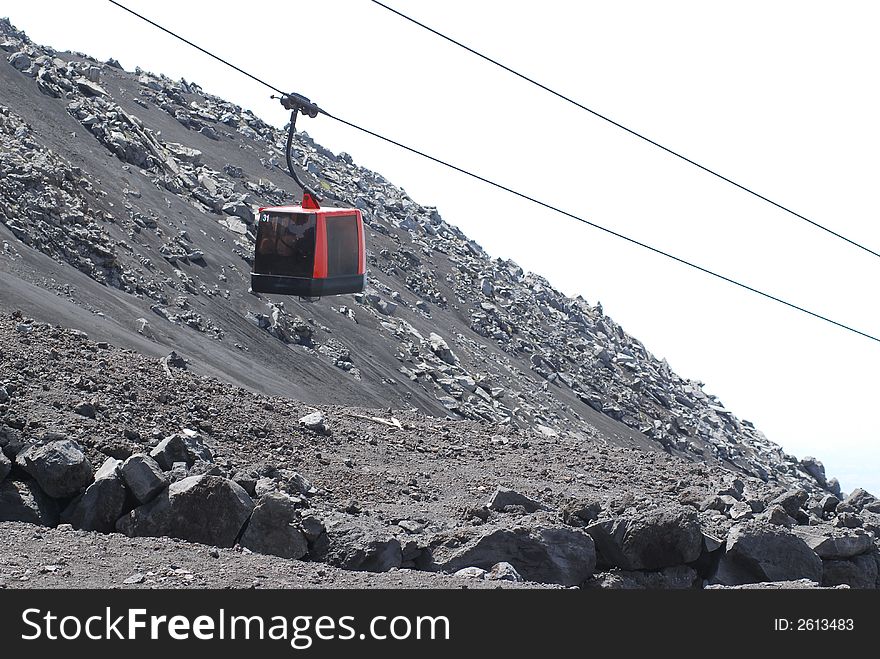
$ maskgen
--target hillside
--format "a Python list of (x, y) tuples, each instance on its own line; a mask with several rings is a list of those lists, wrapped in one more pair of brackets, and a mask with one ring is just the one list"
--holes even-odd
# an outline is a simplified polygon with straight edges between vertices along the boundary
[[(539, 276), (492, 257), (432, 208), (418, 203), (379, 175), (298, 135), (295, 158), (333, 204), (360, 207), (368, 228), (368, 287), (366, 293), (311, 302), (248, 292), (254, 240), (252, 206), (284, 203), (301, 194), (283, 169), (285, 132), (190, 83), (36, 45), (6, 21), (0, 21), (0, 337), (0, 441), (8, 464), (0, 493), (0, 518), (144, 536), (169, 535), (225, 547), (243, 543), (263, 509), (266, 535), (279, 519), (296, 520), (298, 537), (249, 544), (352, 570), (452, 571), (507, 562), (531, 582), (676, 587), (797, 578), (872, 587), (877, 581), (877, 501), (859, 489), (846, 498), (814, 458), (798, 461), (703, 390), (701, 383), (681, 378), (587, 300), (566, 298)], [(240, 505), (242, 520), (219, 520), (217, 528), (193, 529), (179, 510), (199, 510), (202, 490)], [(122, 465), (148, 453), (156, 481), (169, 487), (139, 498)], [(795, 557), (786, 570), (754, 570), (753, 545)], [(81, 470), (80, 479), (53, 494), (45, 489), (54, 469)], [(657, 533), (669, 547), (661, 556), (643, 555)], [(826, 539), (847, 549), (820, 550)]]

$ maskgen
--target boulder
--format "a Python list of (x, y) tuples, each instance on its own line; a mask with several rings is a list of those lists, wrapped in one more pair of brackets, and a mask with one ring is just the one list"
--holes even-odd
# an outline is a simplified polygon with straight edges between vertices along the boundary
[(170, 471), (176, 462), (184, 462), (190, 468), (198, 461), (209, 462), (213, 459), (212, 452), (205, 444), (201, 436), (196, 433), (189, 434), (174, 434), (165, 438), (151, 450), (150, 455), (164, 471)]
[(758, 518), (770, 524), (790, 528), (795, 525), (795, 521), (792, 517), (788, 515), (783, 507), (777, 504), (773, 504), (758, 516)]
[(343, 569), (374, 572), (382, 572), (401, 567), (403, 560), (403, 553), (400, 541), (384, 527), (364, 517), (355, 518), (350, 515), (337, 515), (324, 519), (325, 532), (315, 543), (319, 542), (321, 538), (326, 538), (326, 544), (318, 550), (319, 545), (315, 545), (312, 558), (324, 561)]
[(325, 533), (325, 528), (323, 522), (310, 514), (300, 520), (300, 528), (307, 541), (311, 543), (317, 540), (321, 535)]
[(308, 543), (299, 527), (299, 514), (296, 508), (296, 501), (287, 495), (280, 492), (273, 492), (262, 497), (255, 508), (239, 544), (255, 552), (274, 555), (292, 559), (302, 559), (308, 552)]
[(502, 581), (523, 582), (524, 580), (514, 567), (510, 563), (504, 562), (499, 562), (490, 569), (485, 575), (485, 579), (490, 580)]
[(822, 585), (829, 587), (844, 584), (857, 589), (875, 589), (878, 577), (878, 565), (874, 556), (864, 554), (847, 560), (829, 560), (823, 561), (823, 570)]
[(703, 538), (696, 512), (690, 508), (682, 507), (663, 508), (637, 517), (625, 517), (593, 523), (585, 529), (595, 541), (600, 565), (616, 566), (626, 570), (650, 570), (689, 563), (698, 559), (702, 549)]
[(20, 71), (25, 71), (31, 67), (32, 62), (26, 53), (19, 51), (9, 56), (7, 60), (14, 68)]
[(54, 527), (58, 521), (58, 513), (57, 504), (43, 493), (35, 481), (30, 480), (26, 481), (10, 480), (8, 479), (0, 482), (0, 522), (7, 521), (15, 521)]
[(835, 477), (833, 477), (827, 480), (826, 490), (833, 494), (839, 498), (843, 497), (842, 496), (840, 485), (838, 479)]
[(89, 401), (82, 401), (74, 406), (74, 412), (78, 415), (93, 419), (96, 417), (97, 411), (95, 404)]
[(81, 496), (75, 498), (62, 513), (60, 521), (81, 530), (107, 533), (115, 530), (115, 523), (124, 514), (127, 497), (125, 486), (117, 471), (120, 461), (113, 458), (108, 459), (96, 475), (94, 481)]
[(864, 523), (860, 515), (855, 513), (847, 512), (842, 512), (835, 517), (834, 524), (835, 527), (850, 528), (850, 529), (863, 527)]
[(503, 512), (507, 506), (520, 506), (524, 508), (526, 512), (531, 513), (541, 510), (547, 509), (542, 503), (527, 496), (521, 494), (511, 489), (499, 486), (491, 496), (486, 506), (491, 510)]
[(742, 501), (738, 501), (732, 505), (728, 512), (728, 516), (735, 521), (742, 521), (750, 518), (754, 515), (750, 505)]
[(664, 568), (658, 571), (628, 571), (615, 568), (607, 572), (597, 574), (594, 579), (587, 583), (587, 587), (594, 588), (626, 590), (642, 589), (661, 590), (678, 590), (700, 588), (701, 580), (696, 570), (688, 566), (683, 565)]
[(487, 571), (481, 568), (475, 567), (467, 567), (459, 570), (454, 573), (454, 576), (471, 578), (474, 579), (485, 579)]
[(136, 500), (141, 504), (147, 503), (162, 491), (169, 483), (168, 479), (156, 461), (146, 454), (135, 454), (126, 459), (121, 468), (122, 478)]
[(431, 351), (440, 359), (450, 365), (457, 365), (459, 361), (457, 356), (455, 354), (449, 347), (446, 341), (440, 336), (440, 335), (431, 332), (428, 339)]
[(822, 561), (803, 540), (784, 527), (757, 520), (751, 520), (732, 528), (725, 543), (725, 550), (712, 581), (719, 584), (732, 585), (770, 581), (785, 581), (805, 579), (815, 582), (822, 581)]
[(806, 456), (799, 462), (804, 471), (814, 478), (819, 486), (823, 488), (827, 488), (827, 482), (825, 470), (823, 463), (815, 458), (810, 456)]
[(14, 461), (16, 457), (19, 453), (30, 445), (30, 442), (23, 439), (20, 432), (16, 428), (0, 426), (0, 447), (1, 451), (10, 461)]
[(591, 499), (570, 500), (564, 507), (562, 511), (563, 522), (570, 525), (582, 527), (597, 520), (602, 510), (602, 504), (598, 501)]
[(324, 417), (320, 411), (316, 411), (302, 417), (298, 421), (300, 426), (319, 434), (329, 434), (329, 430)]
[(797, 527), (794, 531), (820, 558), (829, 560), (846, 559), (868, 552), (873, 546), (873, 538), (860, 529), (843, 529), (826, 525), (820, 526)]
[(510, 563), (523, 578), (530, 581), (561, 584), (567, 586), (579, 585), (591, 576), (595, 568), (596, 560), (595, 546), (591, 537), (577, 528), (518, 527), (509, 529), (499, 528), (487, 531), (459, 548), (446, 560), (438, 564), (439, 568), (447, 572), (455, 572), (465, 567), (475, 567), (490, 570), (500, 562)]
[(288, 492), (297, 492), (303, 496), (312, 497), (318, 493), (318, 489), (310, 482), (308, 478), (297, 472), (284, 469), (282, 472), (285, 477), (284, 484)]
[(856, 488), (844, 500), (844, 503), (848, 504), (859, 511), (872, 504), (877, 501), (876, 497), (865, 490), (861, 488)]
[(108, 477), (120, 475), (120, 469), (123, 464), (121, 460), (112, 457), (108, 457), (94, 475), (94, 480), (96, 481)]
[(768, 504), (768, 508), (777, 505), (781, 506), (786, 514), (796, 519), (800, 510), (807, 501), (809, 496), (807, 492), (799, 488), (793, 488), (776, 497)]
[(62, 439), (48, 442), (41, 445), (31, 445), (16, 456), (16, 464), (35, 479), (41, 488), (49, 497), (62, 499), (75, 496), (84, 490), (93, 480), (93, 469), (80, 444), (70, 439)]
[(836, 510), (836, 508), (840, 501), (835, 495), (829, 493), (822, 497), (819, 503), (822, 509), (823, 513), (830, 513)]
[(171, 485), (150, 502), (135, 509), (118, 521), (116, 529), (130, 536), (169, 536), (200, 543), (222, 547), (230, 547), (234, 545), (244, 525), (254, 509), (254, 503), (245, 491), (233, 481), (218, 476), (201, 475), (185, 478)]

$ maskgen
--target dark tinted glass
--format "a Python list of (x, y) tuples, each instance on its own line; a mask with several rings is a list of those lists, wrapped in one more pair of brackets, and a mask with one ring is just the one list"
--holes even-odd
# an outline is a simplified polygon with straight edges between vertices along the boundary
[(359, 260), (358, 231), (356, 215), (346, 215), (344, 216), (330, 216), (326, 218), (328, 269), (328, 277), (358, 274)]
[(315, 251), (316, 215), (304, 213), (288, 214), (264, 213), (260, 217), (256, 240), (254, 270), (258, 274), (304, 277), (311, 277), (313, 273)]

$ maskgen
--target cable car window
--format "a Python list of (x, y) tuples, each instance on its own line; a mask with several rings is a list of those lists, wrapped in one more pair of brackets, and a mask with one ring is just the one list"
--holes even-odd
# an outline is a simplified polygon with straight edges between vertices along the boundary
[(316, 215), (307, 213), (265, 213), (261, 215), (256, 240), (254, 269), (256, 273), (273, 275), (302, 277), (311, 277), (314, 268), (316, 226)]
[(344, 215), (342, 216), (327, 216), (326, 221), (327, 245), (327, 273), (329, 277), (347, 275), (358, 275), (359, 263), (359, 249), (357, 219), (355, 215)]

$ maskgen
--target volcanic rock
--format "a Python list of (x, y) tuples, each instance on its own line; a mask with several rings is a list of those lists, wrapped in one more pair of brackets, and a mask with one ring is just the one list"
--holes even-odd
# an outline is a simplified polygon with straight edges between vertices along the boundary
[(642, 515), (597, 522), (585, 528), (595, 542), (601, 565), (610, 565), (629, 570), (649, 570), (689, 563), (696, 560), (700, 555), (703, 539), (696, 513), (689, 508), (678, 507), (658, 510)]
[(876, 497), (865, 490), (861, 488), (856, 488), (844, 500), (844, 502), (859, 511), (872, 505), (877, 502)]
[(847, 559), (868, 552), (873, 546), (873, 540), (870, 535), (861, 530), (846, 530), (824, 526), (795, 527), (794, 533), (799, 537), (822, 559)]
[(878, 563), (874, 556), (862, 554), (847, 560), (823, 560), (823, 570), (822, 585), (829, 587), (844, 584), (856, 589), (873, 589), (877, 587), (878, 573)]
[(542, 503), (519, 493), (511, 489), (499, 486), (493, 493), (486, 505), (491, 510), (503, 512), (509, 506), (519, 506), (529, 513), (533, 513), (537, 511), (547, 509)]
[(135, 454), (126, 459), (121, 468), (122, 478), (136, 500), (141, 504), (149, 502), (170, 483), (168, 479), (157, 462), (149, 456), (144, 454)]
[(615, 568), (609, 571), (596, 574), (594, 579), (585, 584), (590, 588), (638, 590), (649, 589), (655, 589), (678, 590), (699, 588), (701, 581), (696, 571), (692, 567), (682, 565), (682, 566), (667, 567), (657, 571), (628, 571)]
[(244, 490), (234, 482), (217, 476), (201, 475), (186, 478), (171, 485), (152, 501), (135, 509), (118, 521), (116, 529), (130, 536), (168, 536), (221, 547), (231, 547), (236, 541), (244, 525), (254, 509), (254, 503)]
[(751, 520), (734, 527), (730, 532), (725, 543), (725, 551), (712, 582), (727, 585), (731, 585), (769, 581), (780, 581), (806, 579), (817, 582), (821, 581), (822, 571), (822, 561), (801, 538), (781, 527), (757, 520)]
[(270, 554), (292, 559), (301, 559), (308, 553), (308, 542), (299, 527), (299, 514), (296, 508), (296, 501), (287, 495), (279, 492), (274, 492), (263, 496), (255, 507), (241, 540), (241, 545), (259, 553)]
[(109, 457), (105, 464), (95, 476), (94, 482), (61, 513), (60, 521), (71, 525), (76, 529), (108, 533), (114, 531), (117, 520), (124, 514), (127, 495), (122, 479), (117, 472), (119, 461)]
[(55, 526), (58, 521), (58, 513), (57, 504), (43, 493), (35, 481), (24, 481), (8, 479), (0, 482), (0, 521), (18, 521), (47, 526)]
[(448, 572), (454, 572), (464, 567), (477, 567), (488, 570), (501, 561), (510, 563), (526, 580), (570, 586), (582, 584), (594, 571), (596, 562), (595, 546), (589, 535), (577, 529), (544, 527), (493, 528), (458, 549), (437, 567)]
[(93, 480), (92, 466), (79, 443), (73, 440), (64, 439), (52, 441), (41, 445), (32, 445), (17, 455), (16, 464), (33, 477), (45, 493), (51, 497), (61, 499), (73, 496), (83, 491)]

